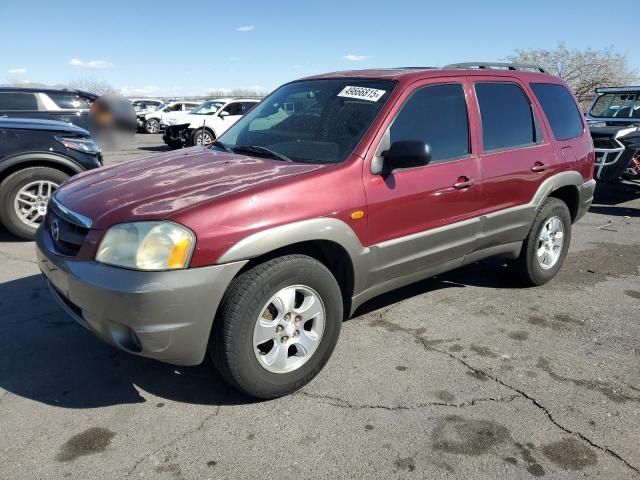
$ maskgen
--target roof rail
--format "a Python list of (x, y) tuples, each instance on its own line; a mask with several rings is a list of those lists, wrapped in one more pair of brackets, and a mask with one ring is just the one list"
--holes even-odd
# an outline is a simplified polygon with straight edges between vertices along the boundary
[(515, 63), (487, 62), (467, 62), (465, 63), (455, 63), (444, 66), (443, 69), (499, 69), (515, 71), (520, 70), (531, 70), (542, 73), (547, 73), (545, 69), (538, 65), (533, 64)]

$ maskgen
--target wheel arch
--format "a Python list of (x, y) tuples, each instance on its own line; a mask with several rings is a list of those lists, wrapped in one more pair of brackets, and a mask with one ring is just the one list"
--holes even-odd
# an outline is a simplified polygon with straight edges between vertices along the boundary
[(248, 259), (249, 263), (243, 269), (250, 268), (271, 258), (292, 253), (304, 254), (316, 259), (330, 270), (336, 279), (342, 292), (345, 316), (351, 311), (351, 298), (362, 289), (367, 269), (367, 248), (363, 247), (355, 233), (347, 224), (340, 220), (331, 218), (318, 218), (284, 225), (258, 232), (238, 242), (226, 251), (219, 259), (217, 263), (228, 263)]
[(536, 209), (540, 208), (545, 200), (550, 197), (558, 198), (567, 204), (570, 211), (572, 222), (576, 220), (579, 208), (579, 186), (583, 185), (585, 181), (581, 174), (573, 170), (561, 172), (546, 179), (539, 188), (534, 198), (534, 202)]
[(85, 169), (71, 159), (62, 155), (48, 152), (30, 152), (16, 155), (3, 159), (0, 163), (0, 182), (4, 181), (7, 177), (16, 172), (31, 167), (47, 167), (59, 170), (71, 176), (84, 171)]

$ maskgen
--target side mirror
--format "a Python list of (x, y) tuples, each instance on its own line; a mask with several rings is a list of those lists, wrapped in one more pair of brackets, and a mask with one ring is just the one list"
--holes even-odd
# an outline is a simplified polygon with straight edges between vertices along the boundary
[(387, 175), (396, 169), (417, 167), (427, 165), (431, 160), (431, 153), (430, 146), (424, 142), (416, 141), (399, 141), (393, 143), (387, 151), (382, 154), (383, 158), (382, 171), (382, 175)]
[(229, 112), (227, 111), (222, 111), (221, 113), (220, 111), (219, 117), (223, 118), (229, 116)]

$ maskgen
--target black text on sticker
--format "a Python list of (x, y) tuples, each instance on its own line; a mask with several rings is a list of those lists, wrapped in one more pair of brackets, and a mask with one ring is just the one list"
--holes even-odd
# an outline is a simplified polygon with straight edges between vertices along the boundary
[(351, 86), (346, 86), (338, 95), (339, 97), (343, 97), (359, 99), (365, 100), (373, 102), (377, 102), (386, 92), (385, 90), (363, 87)]

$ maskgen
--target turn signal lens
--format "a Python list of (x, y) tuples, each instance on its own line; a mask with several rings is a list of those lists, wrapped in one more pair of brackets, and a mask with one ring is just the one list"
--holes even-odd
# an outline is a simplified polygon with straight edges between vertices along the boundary
[(191, 252), (191, 244), (188, 238), (184, 238), (176, 243), (172, 249), (168, 259), (167, 264), (168, 268), (172, 269), (177, 268), (184, 268), (187, 262)]

